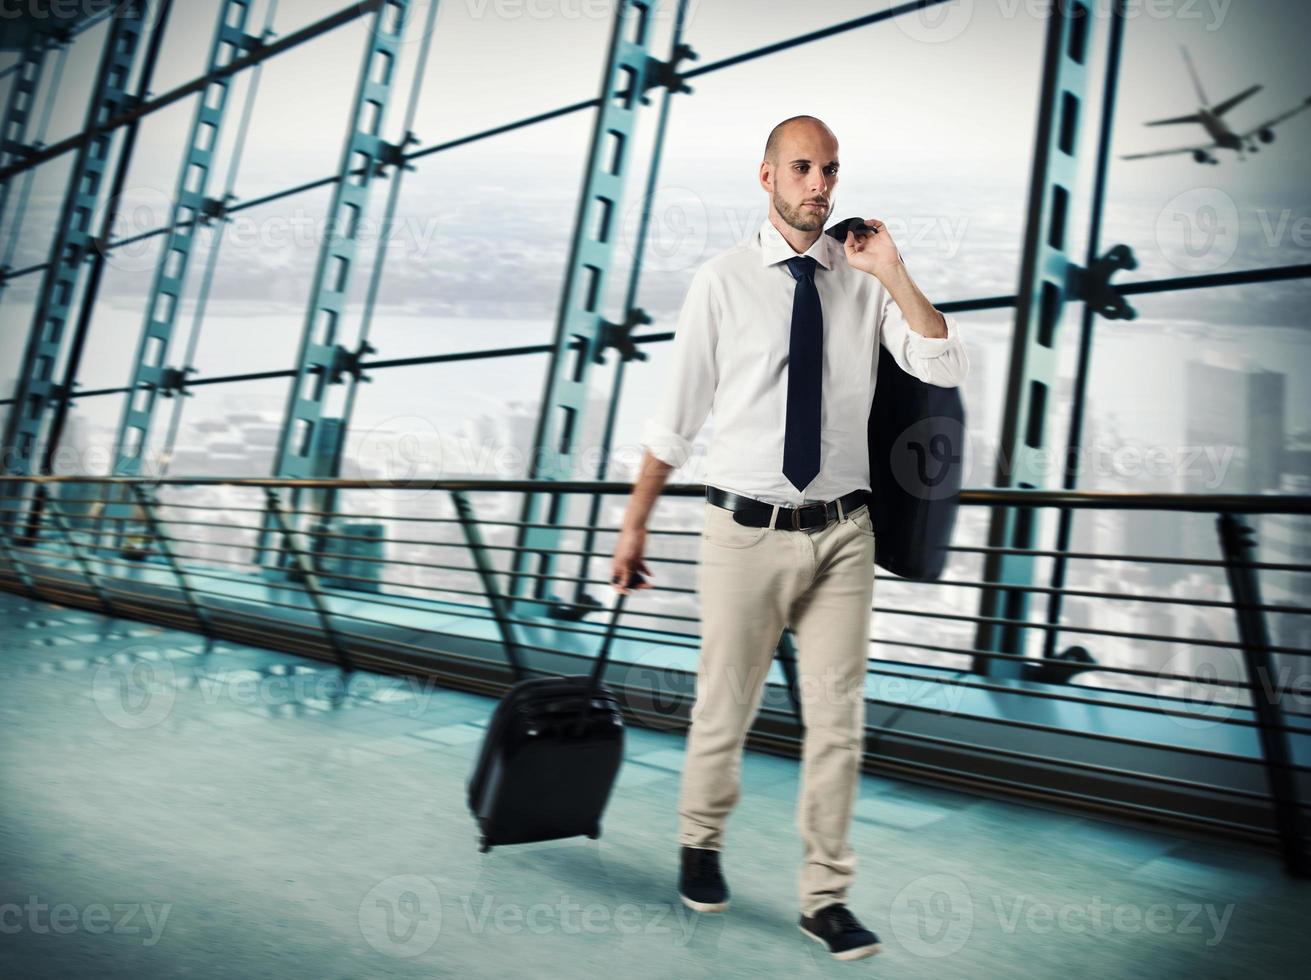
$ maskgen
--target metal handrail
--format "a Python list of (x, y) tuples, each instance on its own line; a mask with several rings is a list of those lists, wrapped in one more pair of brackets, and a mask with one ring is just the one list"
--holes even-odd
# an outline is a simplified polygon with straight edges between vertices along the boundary
[[(296, 648), (349, 669), (378, 663), (377, 646), (411, 656), (438, 651), (388, 634), (388, 608), (423, 611), (446, 596), (478, 597), (486, 605), (464, 607), (466, 619), (496, 623), (506, 657), (543, 654), (583, 662), (589, 657), (522, 631), (543, 629), (543, 618), (519, 616), (500, 593), (499, 577), (511, 574), (491, 564), (491, 555), (545, 550), (578, 559), (604, 557), (605, 548), (548, 549), (485, 543), (477, 528), (521, 526), (526, 522), (478, 519), (466, 500), (469, 493), (549, 493), (600, 497), (630, 494), (633, 485), (626, 482), (415, 478), (393, 480), (200, 477), (118, 477), (62, 475), (0, 477), (0, 565), (13, 569), (0, 586), (75, 604), (96, 606), (111, 616), (154, 620), (181, 629), (260, 642), (279, 632)], [(1311, 653), (1261, 639), (1260, 618), (1269, 613), (1308, 614), (1308, 608), (1262, 602), (1251, 578), (1260, 568), (1310, 572), (1311, 566), (1261, 562), (1221, 542), (1222, 559), (1159, 557), (1162, 561), (1225, 569), (1245, 595), (1199, 601), (1211, 609), (1234, 610), (1240, 639), (1229, 641), (875, 605), (873, 611), (941, 620), (1002, 623), (1027, 630), (1242, 650), (1249, 668), (1241, 680), (1091, 663), (1075, 667), (1061, 658), (878, 640), (873, 642), (983, 660), (994, 658), (1020, 662), (1041, 683), (1018, 687), (911, 660), (881, 658), (867, 664), (867, 674), (900, 682), (926, 679), (993, 698), (1010, 695), (1035, 703), (1059, 703), (1177, 720), (1214, 721), (1205, 711), (1222, 705), (1227, 726), (1260, 734), (1264, 764), (1280, 789), (1271, 796), (1231, 786), (1234, 799), (1272, 799), (1286, 823), (1309, 806), (1288, 795), (1293, 773), (1311, 770), (1280, 750), (1278, 740), (1311, 735), (1297, 724), (1309, 715), (1277, 703), (1302, 691), (1281, 685), (1266, 691), (1270, 653)], [(236, 559), (252, 543), (174, 536), (174, 528), (207, 528), (236, 537), (259, 530), (245, 523), (186, 519), (205, 511), (261, 513), (259, 508), (172, 502), (156, 492), (205, 487), (247, 490), (276, 501), (279, 490), (433, 491), (463, 502), (453, 517), (353, 513), (346, 506), (322, 512), (281, 507), (284, 544), (275, 567)], [(961, 506), (1140, 509), (1221, 514), (1311, 514), (1311, 495), (1171, 494), (977, 488), (961, 492)], [(417, 520), (464, 529), (463, 541), (384, 536), (367, 539), (371, 547), (405, 547), (406, 559), (329, 550), (360, 538), (340, 531), (344, 523)], [(1090, 743), (1145, 750), (1156, 747), (1149, 739), (1108, 730), (1080, 730), (1005, 712), (975, 719), (1047, 736), (1076, 734)], [(1069, 686), (1070, 677), (1082, 670), (1183, 685), (1165, 704), (1133, 686)], [(599, 607), (561, 600), (554, 608), (553, 635), (592, 636), (584, 618)], [(696, 635), (640, 625), (627, 637), (694, 652)], [(1095, 599), (1159, 599), (1187, 605), (1188, 599), (1018, 584), (1017, 589)], [(461, 588), (441, 578), (412, 583), (384, 580), (387, 569), (402, 566), (414, 577), (426, 572), (481, 576), (481, 588)], [(1202, 787), (1193, 779), (1088, 763), (1085, 769), (1183, 788)], [(1169, 752), (1233, 764), (1255, 761), (1240, 752), (1170, 741)], [(468, 550), (474, 557), (474, 567), (416, 559), (415, 548)], [(272, 573), (255, 581), (272, 591), (253, 601), (232, 587), (250, 584), (235, 567)], [(871, 737), (920, 738), (924, 745), (950, 742), (924, 732), (913, 735), (867, 725)], [(871, 696), (870, 705), (934, 714), (941, 708)], [(603, 579), (524, 571), (537, 579), (605, 587)], [(704, 498), (704, 485), (686, 482), (665, 487), (669, 497)], [(249, 622), (264, 624), (260, 633), (235, 629), (229, 621), (233, 602)], [(696, 624), (696, 617), (636, 609), (632, 616)], [(151, 563), (122, 549), (125, 539), (140, 553), (143, 540), (159, 543)], [(1153, 561), (1158, 557), (1087, 554), (1082, 558)], [(192, 553), (191, 547), (235, 548), (222, 557)], [(980, 583), (955, 579), (914, 585), (981, 587)], [(599, 524), (572, 528), (580, 532), (619, 532)], [(990, 549), (961, 544), (950, 549), (964, 554)], [(689, 559), (653, 556), (653, 560), (691, 566)], [(1035, 556), (1051, 553), (1044, 549), (1005, 549)], [(102, 495), (76, 494), (77, 485), (93, 487)], [(162, 571), (148, 579), (135, 574), (145, 567)], [(643, 666), (617, 658), (615, 670)], [(415, 663), (397, 660), (393, 669), (415, 670)], [(669, 529), (669, 535), (694, 536), (696, 531)], [(669, 593), (688, 594), (690, 589), (662, 586)], [(1010, 749), (1007, 759), (1034, 755)], [(170, 573), (180, 590), (169, 595)], [(188, 517), (168, 517), (171, 507)]]
[[(0, 475), (0, 484), (85, 484), (167, 486), (223, 486), (257, 489), (339, 490), (423, 490), (479, 492), (539, 492), (617, 495), (632, 493), (633, 483), (619, 481), (468, 478), (409, 478), (401, 479), (238, 477), (201, 476), (152, 478), (148, 477), (55, 474), (49, 475)], [(1242, 494), (1132, 493), (1101, 491), (1001, 488), (966, 488), (959, 493), (961, 506), (979, 505), (1161, 510), (1165, 511), (1311, 514), (1311, 494)], [(668, 483), (661, 494), (679, 497), (703, 497), (706, 485), (699, 483)]]

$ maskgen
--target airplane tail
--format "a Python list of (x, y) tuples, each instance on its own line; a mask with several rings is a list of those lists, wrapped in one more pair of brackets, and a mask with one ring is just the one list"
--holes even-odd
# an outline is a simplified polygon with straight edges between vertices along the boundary
[(1209, 102), (1204, 92), (1187, 48), (1181, 44), (1180, 49), (1198, 97), (1200, 106), (1209, 107)]

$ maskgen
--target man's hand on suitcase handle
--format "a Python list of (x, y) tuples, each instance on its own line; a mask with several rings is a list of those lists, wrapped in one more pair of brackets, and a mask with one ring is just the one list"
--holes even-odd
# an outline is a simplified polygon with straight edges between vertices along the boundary
[(612, 574), (611, 583), (617, 593), (629, 595), (632, 591), (652, 588), (648, 578), (651, 574), (642, 557), (645, 540), (645, 529), (629, 529), (621, 531), (612, 564)]
[[(630, 570), (627, 579), (626, 587), (621, 587), (617, 584), (621, 581), (621, 574), (615, 574), (612, 578), (612, 583), (615, 587), (616, 592), (622, 594), (630, 594), (633, 590), (648, 589), (652, 587), (641, 571)], [(646, 569), (644, 562), (641, 567)]]

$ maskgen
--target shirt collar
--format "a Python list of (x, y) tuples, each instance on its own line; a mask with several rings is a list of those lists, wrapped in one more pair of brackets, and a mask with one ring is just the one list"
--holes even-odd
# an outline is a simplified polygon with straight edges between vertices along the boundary
[[(774, 225), (767, 216), (760, 227), (758, 236), (762, 258), (762, 264), (766, 266), (772, 265), (797, 256), (792, 247)], [(828, 244), (831, 240), (830, 236), (822, 233), (804, 254), (814, 258), (824, 269), (831, 269), (833, 260)]]

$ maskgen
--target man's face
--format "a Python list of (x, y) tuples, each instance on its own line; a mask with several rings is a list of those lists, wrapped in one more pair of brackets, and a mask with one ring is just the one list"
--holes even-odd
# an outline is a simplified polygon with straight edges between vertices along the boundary
[(822, 229), (833, 210), (835, 189), (838, 179), (838, 147), (835, 139), (825, 130), (812, 125), (791, 127), (781, 143), (778, 161), (773, 168), (772, 200), (775, 208), (784, 221), (797, 230), (808, 232)]

